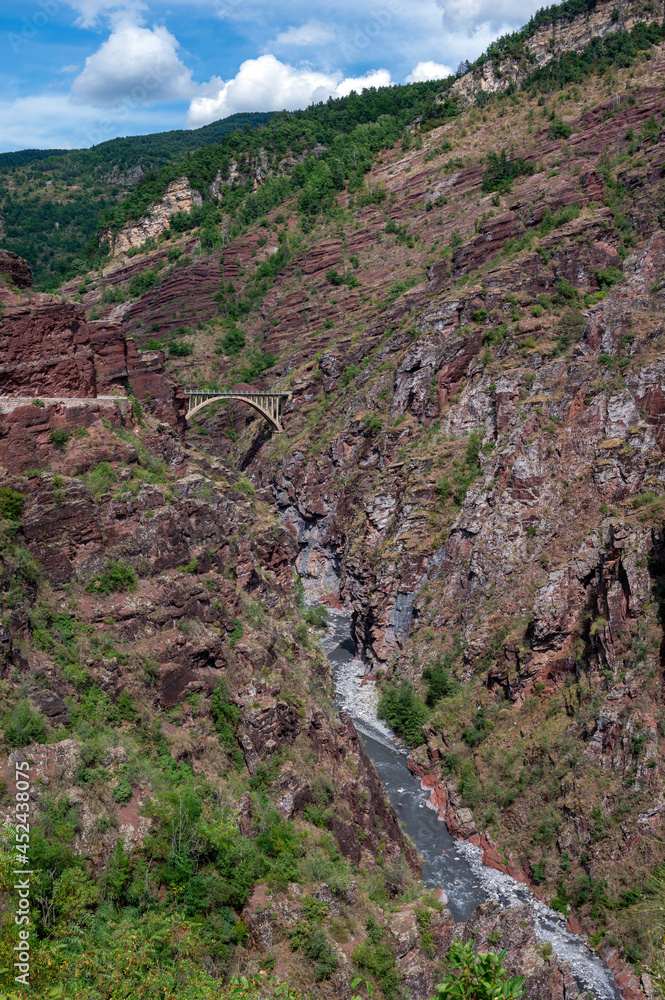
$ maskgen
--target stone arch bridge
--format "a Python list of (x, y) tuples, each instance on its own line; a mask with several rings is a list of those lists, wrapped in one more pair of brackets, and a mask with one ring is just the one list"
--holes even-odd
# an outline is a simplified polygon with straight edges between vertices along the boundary
[(188, 421), (198, 412), (205, 407), (213, 403), (228, 400), (234, 400), (246, 403), (265, 418), (279, 434), (283, 431), (281, 416), (284, 404), (292, 397), (292, 392), (279, 390), (263, 391), (241, 390), (215, 391), (185, 388), (184, 393), (188, 403), (187, 417)]

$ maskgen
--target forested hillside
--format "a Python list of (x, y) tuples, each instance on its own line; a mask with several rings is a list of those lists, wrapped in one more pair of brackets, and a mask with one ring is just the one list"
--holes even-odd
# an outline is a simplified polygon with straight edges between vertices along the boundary
[(99, 258), (97, 233), (100, 215), (125, 199), (141, 179), (161, 170), (165, 165), (182, 159), (201, 146), (217, 143), (232, 131), (258, 127), (270, 119), (271, 113), (241, 113), (196, 130), (183, 130), (110, 140), (83, 150), (28, 150), (0, 154), (0, 232), (3, 245), (29, 261), (40, 287), (51, 289), (81, 269), (88, 257)]

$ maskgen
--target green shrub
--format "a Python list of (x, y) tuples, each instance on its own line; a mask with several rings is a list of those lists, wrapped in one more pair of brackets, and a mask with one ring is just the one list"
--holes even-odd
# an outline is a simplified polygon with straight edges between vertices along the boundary
[(462, 739), (469, 747), (473, 748), (480, 744), (486, 737), (490, 731), (491, 727), (486, 717), (483, 707), (477, 710), (475, 719), (472, 725), (463, 729), (461, 735)]
[(8, 487), (0, 487), (0, 514), (4, 520), (19, 521), (20, 519), (25, 498), (22, 494), (14, 491)]
[(193, 344), (188, 341), (179, 342), (171, 341), (168, 346), (168, 353), (170, 357), (178, 357), (178, 358), (191, 356), (193, 353)]
[(131, 799), (133, 794), (132, 786), (127, 779), (121, 778), (113, 789), (112, 794), (114, 801), (121, 805), (128, 803)]
[(64, 428), (51, 428), (50, 435), (51, 441), (56, 448), (60, 450), (64, 450), (70, 435)]
[(494, 191), (507, 192), (513, 180), (521, 176), (528, 176), (534, 173), (535, 167), (520, 157), (509, 161), (505, 149), (499, 154), (490, 151), (487, 157), (487, 165), (483, 173), (482, 182), (482, 190), (484, 194)]
[(221, 680), (213, 691), (211, 699), (211, 714), (221, 742), (225, 749), (234, 755), (239, 754), (236, 741), (236, 732), (241, 714), (240, 708), (232, 701), (226, 684)]
[(624, 276), (622, 271), (615, 267), (611, 266), (594, 273), (603, 290), (612, 288), (616, 284), (623, 279)]
[(422, 727), (430, 715), (424, 702), (414, 694), (410, 683), (402, 681), (400, 688), (391, 683), (386, 686), (379, 699), (377, 710), (378, 717), (385, 720), (405, 742), (408, 746), (417, 746), (423, 742), (423, 734)]
[(423, 679), (428, 683), (428, 689), (425, 700), (428, 707), (432, 709), (439, 699), (448, 697), (456, 692), (459, 688), (459, 684), (452, 675), (447, 667), (439, 661), (435, 661), (431, 666), (424, 669), (422, 675)]
[(584, 331), (586, 323), (585, 318), (577, 306), (570, 306), (561, 317), (554, 330), (556, 342), (555, 354), (563, 353), (570, 348), (573, 344), (578, 342)]
[(137, 586), (137, 578), (133, 569), (123, 561), (113, 561), (107, 563), (102, 573), (97, 575), (85, 588), (88, 592), (106, 595), (115, 592), (134, 591)]
[(329, 621), (328, 609), (320, 604), (319, 606), (311, 607), (307, 608), (304, 614), (305, 621), (313, 627), (320, 629), (327, 629)]
[(388, 1000), (394, 1000), (401, 995), (400, 985), (401, 977), (390, 945), (383, 941), (383, 928), (377, 925), (375, 920), (370, 917), (367, 924), (368, 936), (364, 943), (355, 948), (353, 955), (353, 960), (360, 970), (372, 977), (379, 986)]
[(343, 387), (348, 386), (357, 376), (360, 372), (360, 369), (354, 364), (347, 366), (341, 378), (340, 382)]
[(5, 739), (11, 747), (22, 747), (34, 742), (39, 743), (44, 742), (47, 731), (46, 723), (42, 715), (34, 710), (27, 699), (22, 699), (16, 706), (5, 718), (3, 724)]
[(506, 951), (474, 954), (473, 941), (469, 941), (465, 944), (458, 940), (451, 945), (445, 957), (454, 971), (446, 974), (436, 988), (439, 1000), (516, 1000), (523, 995), (524, 976), (509, 977), (503, 963)]
[(233, 619), (233, 629), (229, 636), (230, 644), (232, 648), (243, 638), (244, 632), (244, 628), (241, 619)]
[(373, 436), (381, 430), (382, 426), (381, 418), (375, 414), (368, 414), (364, 418), (363, 425), (365, 433), (369, 436)]
[(101, 461), (95, 468), (90, 470), (83, 478), (88, 489), (93, 495), (98, 496), (107, 491), (109, 487), (118, 481), (118, 475), (108, 461)]
[(339, 273), (336, 269), (332, 268), (328, 268), (326, 271), (326, 280), (331, 284), (335, 286), (339, 286), (343, 284), (345, 280), (344, 275)]
[(329, 979), (337, 969), (338, 961), (332, 946), (327, 939), (322, 928), (316, 927), (310, 933), (303, 949), (305, 956), (315, 963), (315, 976), (317, 981)]
[(245, 346), (246, 340), (244, 331), (233, 324), (229, 328), (221, 343), (224, 351), (230, 355), (237, 355)]
[(556, 115), (553, 119), (548, 132), (549, 138), (554, 139), (567, 139), (572, 133), (572, 127)]
[(156, 270), (148, 269), (134, 276), (130, 281), (128, 287), (128, 291), (131, 298), (136, 298), (141, 296), (154, 287), (159, 284), (159, 277)]

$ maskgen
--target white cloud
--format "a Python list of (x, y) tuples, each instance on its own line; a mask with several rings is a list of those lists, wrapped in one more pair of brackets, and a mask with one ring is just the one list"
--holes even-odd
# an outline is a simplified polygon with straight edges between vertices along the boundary
[(62, 67), (59, 72), (63, 74), (70, 74), (78, 70), (79, 66), (76, 64), (73, 64)]
[(177, 53), (179, 45), (175, 38), (165, 27), (157, 26), (150, 29), (125, 20), (119, 24), (110, 36), (95, 53), (87, 58), (84, 69), (73, 82), (72, 92), (80, 101), (101, 107), (110, 107), (121, 101), (143, 104), (156, 101), (191, 97), (195, 90), (190, 71), (180, 60)]
[(503, 33), (527, 22), (532, 14), (542, 5), (535, 0), (436, 0), (437, 5), (443, 12), (444, 27), (462, 30), (469, 34), (475, 33), (484, 26), (494, 29), (492, 33), (495, 38), (498, 30)]
[(138, 21), (141, 13), (148, 8), (142, 0), (66, 0), (69, 6), (78, 12), (77, 24), (84, 28), (94, 28), (102, 16), (108, 17), (113, 20), (130, 15), (134, 21)]
[(335, 90), (335, 95), (340, 97), (347, 96), (353, 91), (359, 93), (372, 87), (376, 88), (390, 86), (392, 82), (390, 73), (387, 69), (371, 70), (362, 77), (351, 77), (343, 79), (337, 86)]
[(454, 70), (447, 66), (430, 60), (431, 61), (420, 61), (406, 78), (406, 83), (427, 82), (425, 81), (444, 79), (449, 76), (454, 74)]
[(298, 27), (290, 26), (285, 30), (278, 33), (271, 45), (278, 47), (303, 47), (326, 44), (335, 40), (336, 34), (332, 28), (320, 21), (312, 20)]
[[(3, 149), (10, 150), (29, 148), (83, 148), (121, 135), (146, 134), (155, 131), (154, 109), (139, 107), (126, 108), (123, 104), (116, 109), (104, 110), (69, 101), (65, 94), (51, 93), (18, 98), (12, 101), (0, 101), (0, 131)], [(160, 116), (159, 125), (163, 130), (182, 128), (181, 114), (175, 111)]]
[(216, 91), (211, 93), (211, 83), (206, 86), (207, 92), (192, 99), (188, 115), (188, 127), (197, 127), (240, 111), (279, 110), (293, 110), (305, 107), (314, 102), (325, 100), (330, 96), (345, 96), (353, 90), (360, 91), (372, 86), (385, 86), (391, 83), (390, 73), (384, 69), (372, 71), (362, 77), (343, 79), (341, 73), (326, 74), (307, 67), (296, 68), (280, 61), (271, 53), (242, 63), (235, 77), (226, 82), (220, 80), (214, 82)]

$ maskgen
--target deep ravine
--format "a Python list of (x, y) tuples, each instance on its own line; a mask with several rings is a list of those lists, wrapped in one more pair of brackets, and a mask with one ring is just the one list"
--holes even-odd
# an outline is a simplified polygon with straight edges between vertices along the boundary
[(423, 857), (423, 881), (430, 886), (442, 888), (448, 898), (448, 906), (456, 921), (466, 921), (477, 906), (491, 898), (506, 908), (527, 902), (532, 905), (537, 934), (543, 943), (550, 942), (560, 963), (567, 962), (576, 982), (601, 1000), (615, 1000), (621, 996), (611, 971), (602, 959), (590, 951), (580, 936), (569, 931), (563, 918), (532, 895), (528, 888), (508, 875), (486, 867), (481, 861), (479, 848), (465, 842), (456, 841), (434, 811), (428, 808), (428, 795), (407, 767), (407, 750), (394, 735), (376, 716), (376, 691), (373, 682), (363, 683), (364, 665), (356, 656), (350, 633), (350, 615), (333, 611), (330, 616), (330, 626), (322, 646), (333, 668), (337, 707), (351, 716), (403, 828)]

